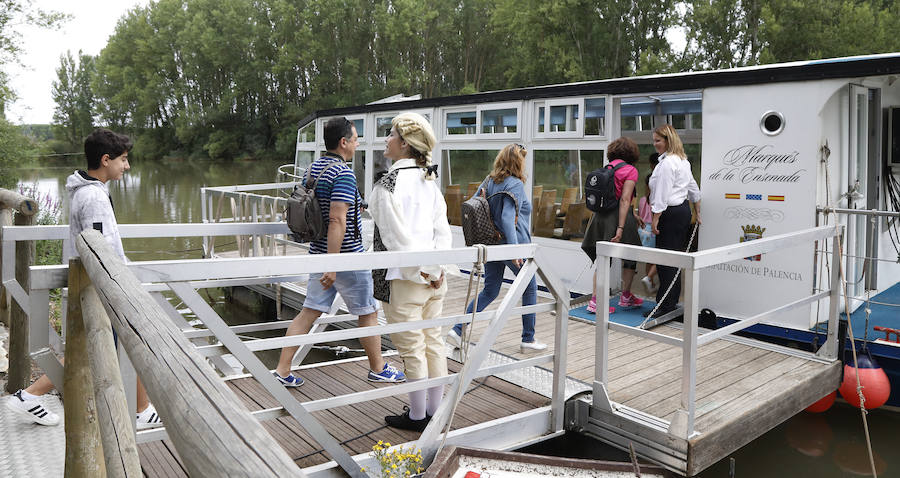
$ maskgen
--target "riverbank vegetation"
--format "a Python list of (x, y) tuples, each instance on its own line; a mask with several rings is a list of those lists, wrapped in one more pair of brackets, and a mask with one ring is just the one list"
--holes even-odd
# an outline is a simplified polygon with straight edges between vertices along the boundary
[[(57, 106), (53, 129), (54, 149), (78, 151), (84, 133), (99, 124), (127, 132), (137, 138), (134, 156), (149, 158), (292, 158), (298, 121), (318, 109), (361, 104), (399, 93), (428, 97), (643, 74), (719, 68), (900, 50), (900, 2), (875, 0), (694, 0), (613, 0), (602, 2), (587, 0), (424, 0), (159, 0), (128, 12), (113, 28), (108, 44), (97, 57), (71, 52), (61, 58), (53, 93)], [(0, 0), (12, 4), (31, 0)]]

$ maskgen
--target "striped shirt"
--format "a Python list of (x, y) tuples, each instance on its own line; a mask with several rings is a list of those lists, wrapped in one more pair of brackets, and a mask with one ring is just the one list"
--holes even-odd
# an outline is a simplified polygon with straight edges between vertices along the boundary
[[(329, 224), (330, 205), (332, 201), (347, 203), (348, 207), (346, 221), (347, 225), (340, 251), (341, 253), (364, 252), (361, 235), (362, 223), (360, 211), (360, 206), (362, 199), (358, 192), (356, 178), (351, 168), (334, 154), (316, 159), (310, 166), (309, 171), (312, 178), (326, 170), (319, 178), (315, 193), (320, 205), (324, 224)], [(327, 238), (311, 242), (309, 253), (314, 254), (327, 254)], [(327, 167), (336, 161), (340, 161), (340, 165)]]

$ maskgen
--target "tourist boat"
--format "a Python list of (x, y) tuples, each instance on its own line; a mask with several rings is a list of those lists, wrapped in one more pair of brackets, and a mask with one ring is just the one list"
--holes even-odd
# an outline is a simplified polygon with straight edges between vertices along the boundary
[[(590, 296), (592, 285), (591, 263), (579, 247), (589, 215), (582, 198), (585, 175), (604, 165), (607, 145), (620, 135), (634, 139), (641, 149), (640, 175), (648, 174), (652, 127), (672, 123), (682, 139), (703, 199), (697, 246), (702, 250), (833, 223), (845, 227), (842, 263), (848, 281), (847, 292), (851, 328), (858, 343), (866, 345), (888, 373), (895, 387), (889, 405), (900, 406), (900, 353), (898, 307), (900, 303), (900, 236), (898, 230), (900, 191), (900, 52), (709, 71), (621, 78), (432, 98), (396, 96), (365, 105), (317, 111), (300, 122), (294, 164), (280, 170), (295, 179), (324, 148), (322, 126), (329, 118), (343, 115), (355, 124), (360, 143), (352, 164), (364, 196), (371, 193), (374, 180), (390, 166), (383, 153), (393, 116), (412, 110), (430, 119), (439, 141), (432, 155), (439, 168), (439, 183), (446, 199), (457, 246), (463, 246), (458, 205), (472, 193), (490, 169), (495, 153), (508, 143), (520, 143), (528, 149), (526, 190), (532, 191), (534, 238), (571, 291), (576, 304)], [(769, 309), (770, 303), (783, 303), (822, 289), (834, 267), (827, 245), (819, 243), (741, 259), (701, 272), (700, 302), (708, 311), (704, 325), (715, 328)], [(827, 308), (811, 303), (750, 327), (747, 332), (774, 342), (810, 349), (822, 343), (825, 331), (817, 328), (827, 317)], [(638, 181), (638, 195), (644, 195), (644, 183)]]

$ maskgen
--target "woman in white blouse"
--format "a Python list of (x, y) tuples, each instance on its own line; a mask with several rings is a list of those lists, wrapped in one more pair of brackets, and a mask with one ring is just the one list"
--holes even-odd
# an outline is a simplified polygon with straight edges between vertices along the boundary
[[(393, 161), (392, 167), (375, 184), (368, 204), (375, 223), (374, 251), (420, 251), (451, 248), (452, 239), (444, 198), (435, 180), (436, 169), (431, 162), (431, 152), (436, 141), (432, 128), (425, 118), (415, 113), (405, 113), (393, 118), (391, 131), (386, 141), (384, 156)], [(373, 271), (375, 298), (381, 301), (388, 323), (394, 323), (427, 320), (440, 315), (447, 288), (445, 280), (445, 265), (429, 265)], [(391, 338), (404, 362), (406, 376), (409, 382), (448, 375), (441, 326), (391, 334)], [(385, 416), (388, 426), (417, 431), (423, 431), (440, 404), (443, 394), (443, 385), (409, 393), (410, 404), (401, 415)]]
[[(684, 251), (691, 222), (691, 212), (689, 202), (694, 204), (697, 224), (700, 225), (700, 191), (691, 172), (691, 166), (686, 157), (682, 143), (674, 128), (667, 124), (656, 128), (653, 132), (653, 146), (660, 153), (659, 162), (650, 179), (650, 200), (652, 216), (652, 232), (657, 235), (656, 248)], [(677, 273), (677, 268), (659, 265), (658, 270), (660, 284), (657, 294), (657, 300), (660, 304), (656, 310), (655, 316), (661, 316), (676, 308), (681, 289), (680, 282), (675, 282), (670, 291), (666, 294)]]

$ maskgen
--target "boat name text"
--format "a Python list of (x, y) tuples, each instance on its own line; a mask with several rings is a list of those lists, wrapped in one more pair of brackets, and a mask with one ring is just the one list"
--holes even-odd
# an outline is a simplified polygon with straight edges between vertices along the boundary
[(723, 155), (722, 161), (723, 167), (710, 174), (708, 180), (737, 181), (743, 184), (756, 183), (796, 183), (800, 181), (802, 173), (807, 170), (801, 168), (790, 171), (770, 171), (770, 168), (775, 169), (780, 165), (790, 165), (799, 163), (799, 152), (795, 151), (784, 153), (771, 152), (773, 145), (745, 145), (730, 150)]
[(797, 281), (803, 281), (802, 274), (799, 272), (775, 269), (763, 266), (743, 264), (734, 263), (716, 264), (712, 269), (730, 272), (763, 277), (773, 279)]

